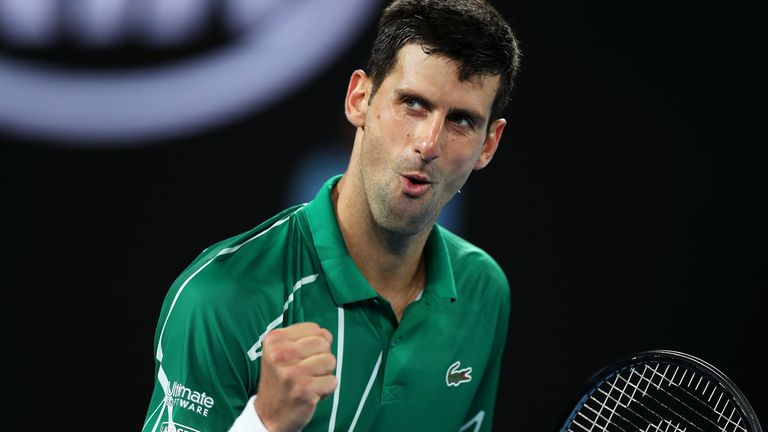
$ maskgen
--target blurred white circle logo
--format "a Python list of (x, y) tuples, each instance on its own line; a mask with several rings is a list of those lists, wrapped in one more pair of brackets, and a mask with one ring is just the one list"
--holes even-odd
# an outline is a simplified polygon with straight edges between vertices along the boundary
[[(202, 130), (264, 107), (311, 77), (320, 67), (334, 59), (336, 55), (366, 24), (378, 0), (225, 0), (217, 12), (225, 26), (243, 35), (215, 50), (162, 65), (137, 68), (87, 69), (63, 68), (0, 54), (0, 128), (20, 135), (70, 146), (129, 146), (153, 140), (183, 135)], [(57, 30), (63, 20), (71, 30), (68, 37), (81, 46), (109, 47), (130, 31), (140, 28), (142, 42), (147, 46), (167, 46), (190, 36), (205, 23), (212, 9), (210, 0), (0, 0), (0, 46), (44, 46), (57, 38)], [(66, 14), (61, 14), (64, 2), (71, 2)]]

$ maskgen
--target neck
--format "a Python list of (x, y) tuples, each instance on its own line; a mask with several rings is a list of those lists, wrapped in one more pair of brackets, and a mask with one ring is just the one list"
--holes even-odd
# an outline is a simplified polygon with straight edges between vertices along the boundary
[(407, 305), (416, 298), (423, 288), (425, 283), (424, 249), (430, 230), (409, 236), (399, 235), (385, 230), (376, 224), (360, 196), (364, 196), (360, 183), (348, 178), (349, 171), (337, 184), (333, 191), (333, 201), (343, 239), (351, 257), (363, 275), (376, 292), (390, 302), (399, 321)]

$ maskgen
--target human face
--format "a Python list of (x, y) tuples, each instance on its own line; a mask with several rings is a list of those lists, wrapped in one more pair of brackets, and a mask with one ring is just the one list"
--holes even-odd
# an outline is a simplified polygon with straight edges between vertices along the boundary
[[(364, 119), (357, 166), (363, 187), (371, 213), (377, 225), (390, 232), (403, 235), (415, 235), (432, 225), (447, 202), (455, 195), (474, 169), (480, 169), (487, 165), (495, 151), (506, 121), (499, 118), (488, 128), (491, 107), (499, 84), (499, 76), (476, 76), (464, 81), (458, 80), (458, 69), (455, 62), (438, 54), (427, 55), (419, 44), (409, 44), (400, 49), (397, 63), (372, 97), (365, 96), (359, 104)], [(361, 86), (370, 92), (370, 81), (363, 75)]]

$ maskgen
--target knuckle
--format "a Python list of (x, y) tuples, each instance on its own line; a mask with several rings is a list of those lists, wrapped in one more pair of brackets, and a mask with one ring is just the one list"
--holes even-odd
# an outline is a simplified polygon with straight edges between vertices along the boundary
[(264, 356), (264, 357), (267, 361), (270, 364), (277, 364), (281, 363), (283, 359), (283, 356), (280, 349), (277, 350), (271, 350), (266, 352)]
[(312, 349), (317, 351), (315, 352), (329, 352), (331, 347), (331, 346), (327, 339), (323, 338), (319, 336), (315, 336), (308, 338), (305, 342), (306, 346)]
[(319, 367), (321, 373), (326, 374), (331, 374), (335, 370), (336, 366), (336, 359), (333, 355), (329, 354), (322, 355), (321, 361)]
[(337, 378), (332, 375), (326, 378), (328, 379), (323, 380), (320, 386), (321, 397), (326, 397), (333, 393), (337, 386)]
[(283, 383), (288, 386), (294, 386), (296, 382), (296, 376), (295, 371), (293, 367), (283, 367), (277, 369), (276, 373), (279, 381)]
[(296, 373), (302, 375), (300, 376), (305, 376), (313, 374), (312, 373), (312, 369), (311, 364), (310, 364), (306, 362), (301, 362), (303, 363), (300, 363), (295, 366), (296, 370)]
[(305, 332), (309, 330), (315, 330), (319, 328), (320, 328), (318, 324), (313, 322), (302, 322), (290, 326), (287, 328), (291, 328), (297, 331), (301, 331), (300, 330)]
[(324, 328), (320, 328), (320, 336), (328, 343), (329, 347), (333, 339), (333, 334), (328, 330)]
[(330, 340), (326, 338), (321, 338), (320, 343), (321, 341), (321, 345), (324, 351), (330, 351), (332, 345)]
[(265, 347), (274, 343), (276, 340), (280, 338), (280, 335), (281, 329), (275, 329), (266, 334), (262, 342), (262, 347)]

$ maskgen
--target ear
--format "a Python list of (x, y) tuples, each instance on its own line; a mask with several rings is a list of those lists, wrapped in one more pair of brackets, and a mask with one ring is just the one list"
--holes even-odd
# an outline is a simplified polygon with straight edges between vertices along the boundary
[(368, 100), (370, 96), (371, 82), (369, 78), (365, 72), (358, 69), (353, 72), (350, 79), (345, 100), (345, 111), (348, 121), (353, 125), (360, 128), (364, 128), (368, 105)]
[(474, 170), (479, 170), (488, 165), (496, 151), (503, 131), (506, 125), (506, 119), (500, 118), (493, 122), (484, 141), (482, 150), (480, 155), (474, 166)]

